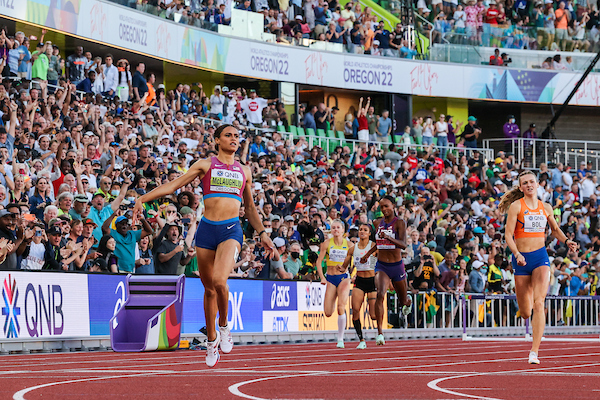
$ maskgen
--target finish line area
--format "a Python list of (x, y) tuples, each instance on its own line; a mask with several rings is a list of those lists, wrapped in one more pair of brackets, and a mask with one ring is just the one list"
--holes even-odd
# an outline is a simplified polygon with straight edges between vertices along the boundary
[[(44, 353), (0, 356), (0, 397), (4, 399), (52, 399), (70, 397), (76, 398), (103, 399), (125, 396), (132, 398), (174, 398), (185, 397), (227, 399), (502, 399), (526, 398), (564, 399), (566, 390), (580, 399), (597, 399), (600, 395), (600, 346), (594, 343), (560, 341), (574, 337), (556, 336), (554, 341), (542, 344), (540, 351), (540, 365), (528, 365), (527, 358), (530, 344), (525, 342), (477, 342), (458, 339), (390, 340), (383, 346), (376, 346), (371, 337), (366, 350), (356, 350), (357, 341), (346, 341), (346, 349), (337, 349), (333, 343), (247, 345), (235, 346), (231, 354), (222, 355), (215, 368), (210, 369), (205, 366), (205, 350), (181, 350), (166, 352), (116, 353), (111, 351)], [(598, 338), (597, 334), (588, 336), (578, 338)]]

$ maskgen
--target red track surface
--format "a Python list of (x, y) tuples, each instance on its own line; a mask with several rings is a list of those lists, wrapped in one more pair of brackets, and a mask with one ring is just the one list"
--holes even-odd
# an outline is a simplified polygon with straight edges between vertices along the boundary
[(215, 399), (463, 399), (600, 399), (600, 343), (542, 342), (541, 365), (528, 365), (526, 360), (530, 344), (521, 342), (464, 342), (454, 339), (391, 341), (384, 346), (375, 346), (371, 340), (366, 350), (355, 350), (356, 342), (346, 342), (346, 349), (336, 349), (334, 343), (287, 345), (237, 346), (229, 355), (223, 355), (216, 368), (208, 369), (204, 363), (204, 351), (184, 350), (173, 352), (137, 353), (102, 352), (13, 355), (0, 357), (0, 399), (112, 399), (116, 398), (164, 400), (178, 398)]

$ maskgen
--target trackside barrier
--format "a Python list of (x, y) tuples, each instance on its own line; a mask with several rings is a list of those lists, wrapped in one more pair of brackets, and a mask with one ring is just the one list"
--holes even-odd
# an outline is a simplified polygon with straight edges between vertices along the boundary
[[(0, 353), (38, 351), (67, 351), (71, 349), (110, 348), (110, 321), (123, 307), (129, 297), (126, 285), (126, 275), (70, 273), (64, 272), (0, 271), (1, 297)], [(269, 343), (335, 340), (337, 329), (337, 314), (325, 317), (323, 305), (325, 287), (318, 282), (229, 279), (229, 323), (235, 343)], [(413, 339), (451, 337), (460, 338), (465, 330), (469, 336), (525, 336), (524, 322), (515, 315), (514, 297), (491, 298), (487, 300), (471, 298), (462, 299), (454, 294), (429, 292), (412, 293), (412, 312), (406, 319), (398, 316), (398, 302), (394, 294), (388, 295), (384, 324), (386, 339)], [(547, 306), (548, 322), (547, 334), (598, 334), (598, 297), (577, 297), (573, 298), (549, 298)], [(199, 278), (186, 278), (182, 305), (181, 338), (205, 338), (199, 331), (205, 324), (203, 305), (204, 290)], [(375, 326), (364, 303), (359, 317), (369, 340), (375, 337)], [(348, 304), (346, 340), (355, 340), (350, 309)], [(561, 313), (565, 325), (561, 326)], [(477, 323), (472, 322), (475, 314)]]
[[(489, 295), (477, 294), (466, 294), (460, 296), (462, 313), (463, 340), (499, 340), (495, 337), (490, 337), (488, 332), (483, 334), (479, 330), (491, 327), (501, 330), (520, 335), (520, 338), (504, 338), (500, 340), (525, 340), (530, 341), (532, 332), (529, 320), (524, 320), (520, 317), (515, 295), (493, 294)], [(545, 334), (564, 334), (568, 333), (595, 334), (595, 338), (578, 338), (568, 339), (569, 341), (600, 341), (600, 296), (547, 296), (545, 302), (545, 316), (546, 321)], [(555, 338), (545, 337), (544, 340), (556, 340)], [(563, 341), (567, 339), (558, 339)]]
[(110, 322), (111, 345), (114, 351), (125, 352), (163, 350), (173, 350), (179, 347), (181, 331), (185, 276), (143, 275), (136, 276), (129, 274), (126, 279), (127, 300)]

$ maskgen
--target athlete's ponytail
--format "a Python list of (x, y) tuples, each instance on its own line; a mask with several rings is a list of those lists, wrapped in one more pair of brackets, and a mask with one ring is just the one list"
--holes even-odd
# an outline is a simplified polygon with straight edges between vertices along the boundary
[(529, 175), (536, 175), (531, 171), (527, 170), (522, 172), (518, 175), (518, 185), (514, 187), (502, 196), (499, 203), (498, 208), (501, 213), (506, 213), (510, 207), (511, 204), (520, 199), (524, 197), (524, 193), (520, 189), (520, 180), (522, 176)]

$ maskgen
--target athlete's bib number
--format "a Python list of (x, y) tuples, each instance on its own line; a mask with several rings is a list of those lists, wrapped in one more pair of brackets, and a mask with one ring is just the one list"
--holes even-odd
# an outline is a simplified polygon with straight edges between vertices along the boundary
[(529, 233), (541, 233), (545, 232), (547, 221), (546, 216), (542, 215), (524, 215), (524, 232)]

